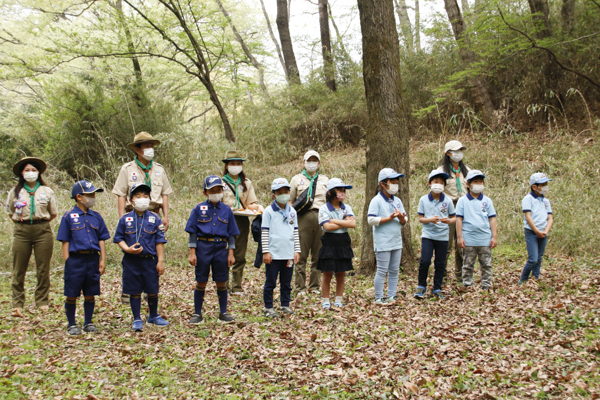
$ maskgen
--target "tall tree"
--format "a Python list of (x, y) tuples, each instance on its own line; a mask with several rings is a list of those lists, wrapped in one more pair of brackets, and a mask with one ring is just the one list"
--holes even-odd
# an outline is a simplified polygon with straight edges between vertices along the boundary
[(261, 5), (262, 9), (267, 25), (270, 36), (275, 46), (278, 57), (287, 79), (289, 79), (285, 65), (285, 64), (279, 43), (276, 38), (273, 32), (269, 16), (264, 5), (264, 1), (260, 0)]
[(421, 51), (420, 30), (420, 7), (419, 0), (415, 0), (415, 22), (414, 26), (415, 32), (415, 47), (417, 51)]
[(575, 0), (563, 0), (561, 11), (562, 23), (564, 33), (571, 34), (574, 24)]
[(396, 11), (398, 16), (400, 26), (405, 45), (408, 51), (411, 53), (413, 52), (413, 37), (412, 26), (409, 17), (408, 17), (406, 1), (404, 0), (395, 0)]
[(331, 40), (329, 27), (328, 4), (328, 0), (319, 0), (318, 4), (319, 12), (319, 19), (321, 39), (322, 50), (324, 70), (324, 74), (327, 87), (332, 91), (336, 91), (335, 72), (331, 47)]
[[(109, 0), (108, 4), (116, 10), (117, 18), (124, 30), (126, 41), (128, 51), (132, 54), (136, 53), (136, 49), (133, 40), (131, 32), (128, 26), (123, 13), (122, 4), (122, 0), (117, 0), (115, 3)], [(131, 58), (133, 66), (134, 74), (136, 79), (136, 83), (140, 86), (143, 84), (142, 71), (139, 61), (138, 56), (133, 55), (129, 58)]]
[[(393, 0), (358, 0), (362, 38), (363, 62), (363, 75), (368, 114), (368, 123), (366, 135), (367, 148), (366, 153), (367, 167), (365, 196), (366, 200), (363, 215), (363, 231), (362, 250), (360, 271), (364, 273), (374, 272), (376, 265), (372, 236), (372, 227), (367, 224), (367, 213), (369, 201), (374, 195), (378, 174), (383, 167), (391, 167), (407, 176), (400, 180), (399, 195), (406, 209), (410, 211), (409, 196), (409, 125), (407, 121), (407, 113), (401, 96), (402, 86), (400, 72), (399, 44), (395, 19)], [(402, 229), (403, 244), (402, 263), (405, 272), (413, 273), (414, 269), (414, 256), (409, 221)]]
[(546, 0), (528, 0), (529, 5), (530, 9), (533, 19), (536, 24), (536, 28), (537, 32), (536, 35), (539, 39), (543, 39), (551, 36), (551, 32), (548, 1)]
[(277, 16), (276, 21), (278, 28), (282, 50), (285, 63), (285, 67), (287, 72), (288, 80), (291, 84), (301, 84), (299, 70), (297, 65), (289, 28), (289, 19), (288, 4), (286, 0), (277, 0)]

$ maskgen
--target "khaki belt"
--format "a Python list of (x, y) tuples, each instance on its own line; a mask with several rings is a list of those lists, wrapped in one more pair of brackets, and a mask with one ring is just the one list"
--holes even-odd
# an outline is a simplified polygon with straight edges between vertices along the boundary
[(37, 220), (32, 220), (34, 221), (29, 220), (17, 221), (13, 221), (17, 224), (30, 225), (42, 224), (41, 223), (49, 222), (48, 220), (44, 219), (39, 219)]
[(218, 242), (227, 241), (227, 239), (226, 238), (218, 237), (204, 238), (206, 237), (197, 237), (197, 240), (212, 242)]

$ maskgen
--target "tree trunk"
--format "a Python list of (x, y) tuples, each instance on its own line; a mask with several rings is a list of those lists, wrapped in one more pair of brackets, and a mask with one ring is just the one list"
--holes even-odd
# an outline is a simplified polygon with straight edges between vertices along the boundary
[[(399, 196), (406, 210), (410, 213), (409, 194), (409, 130), (406, 118), (407, 114), (401, 97), (402, 87), (400, 72), (399, 45), (394, 13), (393, 0), (358, 0), (362, 37), (363, 63), (363, 75), (368, 113), (368, 124), (366, 136), (367, 149), (366, 154), (367, 165), (366, 184), (366, 199), (363, 216), (363, 230), (361, 263), (359, 271), (363, 273), (373, 273), (377, 267), (373, 249), (372, 228), (367, 222), (367, 212), (370, 200), (375, 194), (378, 172), (385, 167), (391, 167), (407, 176), (400, 180)], [(415, 263), (409, 222), (402, 229), (403, 244), (402, 263), (405, 272), (412, 273), (415, 269)]]
[(343, 42), (343, 38), (334, 19), (330, 5), (328, 3), (328, 11), (329, 17), (335, 30), (338, 43), (339, 43), (340, 49), (342, 53), (346, 59), (348, 63), (352, 63), (352, 59), (345, 47), (344, 43)]
[(292, 84), (301, 84), (299, 71), (294, 53), (289, 27), (289, 23), (288, 4), (286, 0), (277, 0), (277, 16), (276, 21), (278, 28), (283, 55), (289, 83)]
[(278, 55), (279, 60), (286, 76), (286, 79), (290, 79), (289, 78), (285, 64), (282, 54), (281, 49), (272, 29), (271, 23), (268, 14), (264, 5), (264, 1), (260, 0), (261, 5), (263, 13), (265, 17), (269, 33), (274, 44)]
[(531, 13), (537, 29), (536, 35), (539, 39), (543, 39), (551, 36), (551, 30), (549, 16), (549, 9), (547, 0), (528, 0), (530, 8)]
[(420, 32), (420, 9), (419, 0), (415, 0), (415, 46), (417, 51), (421, 51)]
[(328, 0), (319, 0), (318, 6), (319, 10), (319, 19), (321, 39), (323, 60), (325, 81), (328, 88), (332, 91), (336, 92), (335, 73), (331, 48), (331, 42), (329, 26), (328, 7)]
[(396, 11), (398, 16), (400, 26), (405, 45), (408, 51), (411, 53), (413, 52), (413, 39), (412, 26), (409, 18), (407, 12), (407, 8), (405, 0), (395, 0)]
[(575, 0), (563, 0), (562, 9), (561, 7), (562, 24), (564, 32), (568, 34), (571, 34), (574, 24)]

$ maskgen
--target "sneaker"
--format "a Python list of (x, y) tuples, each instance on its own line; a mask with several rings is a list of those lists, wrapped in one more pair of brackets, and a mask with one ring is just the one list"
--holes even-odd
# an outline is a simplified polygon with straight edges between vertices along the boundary
[(337, 301), (335, 303), (334, 301), (334, 306), (338, 308), (343, 308), (343, 303), (338, 301)]
[(384, 297), (380, 298), (376, 298), (375, 300), (375, 304), (378, 305), (387, 305), (387, 298), (383, 298)]
[(203, 321), (203, 319), (201, 315), (197, 314), (193, 314), (189, 322), (189, 324), (194, 325), (198, 325), (202, 323)]
[(484, 291), (489, 291), (491, 288), (491, 286), (487, 286), (487, 287), (482, 286), (481, 289)]
[(526, 280), (519, 280), (518, 285), (522, 285), (526, 283), (528, 281)]
[(218, 318), (218, 322), (227, 324), (235, 321), (235, 318), (228, 312), (224, 312), (226, 313), (220, 313)]
[(391, 296), (386, 299), (388, 305), (389, 304), (394, 304), (397, 300), (398, 296), (396, 295), (392, 296)]
[(77, 325), (69, 325), (67, 329), (67, 334), (72, 335), (81, 335), (82, 333), (80, 329)]
[(314, 289), (312, 290), (310, 290), (309, 293), (316, 294), (320, 294), (320, 290)]
[(289, 315), (293, 315), (294, 313), (294, 311), (288, 306), (282, 306), (281, 308), (281, 312), (282, 312)]
[(167, 326), (171, 323), (165, 320), (159, 315), (158, 315), (154, 317), (148, 317), (147, 320), (147, 324), (152, 324), (158, 326)]
[(422, 287), (418, 287), (414, 295), (415, 298), (418, 299), (422, 299), (425, 297), (426, 293), (426, 288)]
[(275, 318), (279, 317), (279, 314), (272, 308), (265, 308), (263, 312), (265, 317), (271, 318)]
[(325, 302), (322, 304), (322, 308), (325, 310), (327, 310), (331, 308), (331, 306), (330, 302)]
[(243, 291), (240, 291), (236, 292), (231, 292), (232, 295), (242, 296), (246, 293)]
[(445, 297), (441, 290), (437, 290), (433, 292), (433, 295), (439, 299), (444, 299)]
[(143, 331), (143, 321), (140, 319), (136, 319), (138, 320), (134, 320), (132, 325), (131, 330), (136, 331), (134, 332), (139, 332)]
[(308, 293), (304, 290), (299, 291), (297, 293), (297, 297), (305, 296)]
[(97, 333), (98, 331), (98, 330), (92, 322), (89, 323), (84, 325), (83, 330), (84, 332), (91, 333)]

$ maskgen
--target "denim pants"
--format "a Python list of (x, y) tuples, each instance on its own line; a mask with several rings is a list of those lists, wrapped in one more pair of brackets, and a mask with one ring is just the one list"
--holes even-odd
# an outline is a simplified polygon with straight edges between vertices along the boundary
[(525, 229), (526, 246), (528, 254), (528, 259), (523, 269), (520, 281), (527, 281), (532, 274), (537, 279), (539, 279), (542, 260), (545, 250), (547, 242), (547, 236), (543, 238), (538, 238), (536, 234), (530, 229)]
[(388, 281), (388, 288), (387, 297), (391, 297), (396, 295), (399, 276), (399, 271), (402, 249), (376, 252), (377, 269), (374, 280), (375, 295), (375, 299), (384, 297), (383, 293), (386, 277)]
[(430, 264), (435, 250), (435, 259), (434, 263), (435, 269), (434, 275), (433, 290), (441, 290), (442, 283), (446, 267), (446, 256), (448, 249), (448, 241), (443, 241), (433, 240), (426, 238), (422, 238), (421, 260), (420, 261), (418, 276), (418, 283), (419, 287), (426, 288)]
[(279, 275), (280, 285), (280, 299), (282, 307), (288, 307), (291, 300), (291, 282), (294, 270), (293, 266), (289, 267), (287, 265), (289, 260), (272, 260), (272, 263), (266, 265), (266, 277), (263, 292), (263, 297), (265, 305), (265, 308), (273, 308), (273, 292), (277, 284), (277, 278)]

